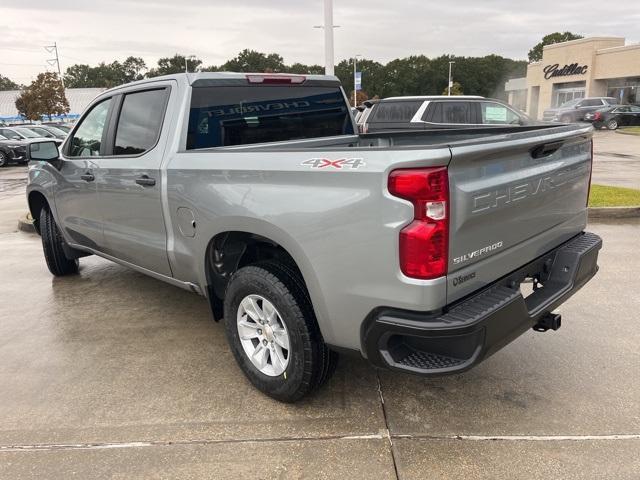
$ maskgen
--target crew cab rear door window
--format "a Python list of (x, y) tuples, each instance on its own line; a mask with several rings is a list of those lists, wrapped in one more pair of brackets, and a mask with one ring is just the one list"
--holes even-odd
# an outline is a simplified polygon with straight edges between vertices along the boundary
[(117, 125), (113, 154), (117, 156), (129, 156), (142, 154), (155, 146), (159, 136), (162, 124), (168, 93), (166, 88), (129, 93), (125, 95), (123, 101)]
[(313, 86), (215, 86), (193, 87), (187, 139), (187, 149), (195, 149), (283, 141), (353, 134), (352, 116), (341, 89), (337, 87)]
[(600, 99), (585, 99), (578, 105), (581, 107), (587, 107), (602, 106), (604, 103), (604, 101)]
[(450, 124), (475, 124), (472, 106), (470, 102), (460, 101), (444, 101), (442, 102), (436, 102), (432, 103), (431, 111), (429, 114), (429, 121), (433, 123)]
[(410, 122), (422, 104), (422, 101), (390, 101), (386, 102), (380, 102), (368, 121), (372, 123), (406, 123)]

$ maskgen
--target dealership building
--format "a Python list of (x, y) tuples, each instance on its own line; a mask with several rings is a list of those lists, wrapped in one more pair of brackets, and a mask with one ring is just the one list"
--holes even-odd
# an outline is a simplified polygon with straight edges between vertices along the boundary
[(601, 96), (616, 97), (620, 103), (640, 103), (640, 44), (625, 45), (625, 38), (615, 37), (593, 37), (545, 46), (542, 60), (528, 65), (526, 78), (510, 80), (505, 86), (511, 104), (527, 112), (533, 118), (541, 118), (545, 109), (558, 106), (575, 98)]

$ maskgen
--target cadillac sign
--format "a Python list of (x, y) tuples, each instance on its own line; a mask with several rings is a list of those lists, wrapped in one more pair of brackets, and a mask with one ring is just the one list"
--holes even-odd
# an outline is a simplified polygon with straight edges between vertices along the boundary
[(572, 63), (574, 64), (566, 65), (561, 68), (559, 64), (548, 65), (544, 69), (545, 79), (549, 80), (554, 77), (568, 76), (575, 75), (583, 75), (587, 73), (588, 67), (587, 65), (582, 66), (577, 63)]

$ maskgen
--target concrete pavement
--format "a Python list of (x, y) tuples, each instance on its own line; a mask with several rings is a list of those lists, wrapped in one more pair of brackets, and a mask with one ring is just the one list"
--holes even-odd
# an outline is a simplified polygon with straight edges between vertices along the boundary
[(638, 478), (640, 442), (640, 284), (637, 251), (640, 221), (590, 225), (605, 241), (598, 276), (562, 308), (563, 326), (557, 333), (528, 333), (475, 369), (462, 375), (428, 380), (371, 369), (362, 359), (342, 358), (337, 373), (320, 393), (296, 405), (282, 405), (256, 392), (239, 372), (226, 344), (222, 325), (213, 323), (202, 298), (93, 256), (81, 259), (80, 275), (61, 279), (53, 278), (46, 269), (38, 236), (16, 231), (14, 211), (26, 206), (19, 187), (6, 189), (2, 181), (7, 169), (0, 172), (0, 468), (0, 478), (140, 478), (279, 478), (420, 479)]
[(594, 152), (593, 183), (597, 184), (640, 189), (640, 136), (626, 135), (606, 130), (599, 130), (594, 133)]

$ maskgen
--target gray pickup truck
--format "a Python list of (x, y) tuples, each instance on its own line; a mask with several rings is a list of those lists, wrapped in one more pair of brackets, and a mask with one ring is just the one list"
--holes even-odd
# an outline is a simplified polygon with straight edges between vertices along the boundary
[(208, 298), (215, 320), (223, 319), (230, 346), (241, 369), (257, 388), (280, 401), (296, 401), (324, 383), (334, 371), (339, 353), (355, 352), (379, 367), (426, 376), (465, 372), (531, 328), (541, 331), (560, 328), (560, 317), (554, 310), (596, 274), (601, 238), (585, 231), (592, 159), (592, 128), (578, 125), (537, 125), (357, 135), (345, 94), (335, 77), (228, 73), (200, 73), (154, 78), (104, 91), (86, 110), (59, 150), (54, 142), (31, 143), (27, 201), (42, 241), (46, 262), (53, 275), (76, 274), (81, 256), (95, 254)]

